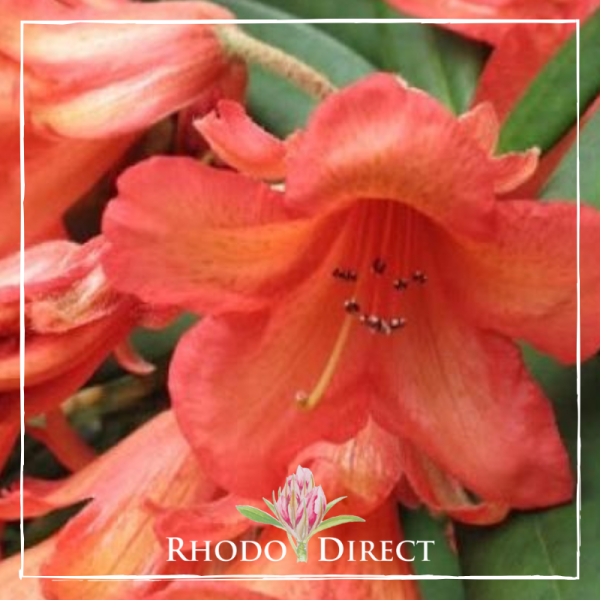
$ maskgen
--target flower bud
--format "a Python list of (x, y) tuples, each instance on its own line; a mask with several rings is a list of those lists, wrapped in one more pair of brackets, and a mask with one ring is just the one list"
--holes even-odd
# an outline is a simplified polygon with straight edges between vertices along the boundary
[[(87, 380), (108, 355), (126, 341), (131, 331), (143, 318), (144, 312), (138, 301), (113, 289), (105, 277), (101, 262), (107, 246), (103, 238), (97, 237), (82, 245), (63, 240), (42, 243), (26, 249), (24, 255), (24, 319), (25, 323), (24, 376), (25, 412), (28, 419), (54, 411)], [(19, 391), (21, 380), (20, 353), (20, 253), (15, 253), (0, 260), (0, 391), (4, 409), (0, 416), (0, 469), (19, 431), (20, 419), (19, 409), (20, 401)], [(75, 468), (77, 457), (64, 455), (61, 460), (69, 468)], [(130, 353), (126, 357), (129, 363), (138, 367)], [(45, 434), (53, 429), (46, 421)]]
[(299, 466), (296, 474), (289, 476), (283, 489), (279, 489), (279, 496), (275, 505), (278, 519), (297, 542), (305, 542), (320, 525), (325, 513), (327, 504), (325, 494), (320, 486), (314, 488), (314, 479), (311, 471)]

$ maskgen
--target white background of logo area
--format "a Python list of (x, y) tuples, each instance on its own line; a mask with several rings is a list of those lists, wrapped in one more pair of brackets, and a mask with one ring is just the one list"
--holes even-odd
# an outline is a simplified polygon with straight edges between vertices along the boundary
[[(50, 575), (42, 576), (26, 575), (24, 561), (23, 484), (25, 418), (24, 413), (24, 362), (25, 340), (24, 313), (24, 218), (23, 205), (25, 194), (24, 151), (24, 96), (23, 73), (23, 27), (28, 24), (62, 25), (80, 23), (119, 24), (164, 24), (171, 25), (202, 24), (270, 24), (275, 27), (283, 27), (287, 24), (302, 23), (312, 24), (325, 23), (378, 23), (380, 19), (296, 19), (275, 21), (260, 19), (245, 20), (234, 19), (230, 20), (85, 20), (59, 21), (21, 21), (20, 139), (21, 189), (20, 330), (20, 353), (21, 445), (20, 487), (21, 491), (21, 561), (20, 578), (44, 579), (111, 580), (187, 580), (193, 579), (224, 580), (313, 580), (336, 579), (405, 580), (469, 579), (484, 580), (580, 580), (581, 518), (581, 360), (580, 337), (580, 278), (579, 274), (580, 202), (579, 115), (577, 119), (577, 319), (577, 391), (578, 419), (576, 516), (577, 542), (577, 577), (558, 576), (518, 575), (490, 576), (483, 575), (471, 576), (422, 575), (316, 575), (212, 575), (205, 576), (191, 575), (147, 576), (139, 575), (73, 576)], [(537, 19), (523, 20), (512, 19), (498, 20), (437, 19), (410, 20), (406, 19), (386, 19), (386, 23), (420, 23), (425, 24), (468, 23), (503, 24), (531, 23), (562, 24), (571, 23), (576, 25), (576, 37), (577, 43), (576, 68), (577, 109), (580, 104), (580, 20), (541, 20)]]

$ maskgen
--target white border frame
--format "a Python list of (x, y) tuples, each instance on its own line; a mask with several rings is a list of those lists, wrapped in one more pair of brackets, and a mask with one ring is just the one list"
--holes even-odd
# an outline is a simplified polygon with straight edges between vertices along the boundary
[[(20, 93), (20, 140), (21, 196), (20, 301), (20, 391), (21, 413), (20, 516), (21, 558), (20, 579), (85, 580), (154, 580), (223, 580), (228, 581), (243, 580), (326, 580), (330, 579), (409, 580), (433, 580), (456, 579), (487, 580), (580, 580), (581, 530), (581, 395), (580, 294), (580, 170), (579, 119), (580, 97), (580, 19), (549, 20), (535, 19), (371, 19), (284, 19), (280, 20), (260, 19), (217, 19), (211, 20), (33, 20), (21, 20)], [(23, 506), (24, 442), (25, 422), (24, 399), (24, 361), (25, 339), (24, 306), (24, 205), (25, 191), (24, 162), (24, 92), (23, 69), (23, 28), (25, 24), (65, 25), (81, 23), (116, 24), (163, 24), (176, 25), (199, 24), (223, 25), (232, 24), (304, 24), (337, 23), (341, 24), (378, 23), (382, 21), (389, 23), (453, 24), (528, 23), (576, 24), (577, 53), (576, 57), (577, 119), (577, 167), (576, 172), (577, 194), (577, 402), (578, 406), (577, 435), (577, 489), (576, 494), (577, 512), (576, 516), (577, 532), (577, 577), (555, 575), (551, 576), (532, 575), (528, 576), (450, 576), (432, 575), (380, 576), (360, 575), (309, 575), (279, 576), (213, 575), (207, 576), (191, 575), (147, 576), (138, 575), (76, 576), (36, 576), (24, 574), (24, 529)]]

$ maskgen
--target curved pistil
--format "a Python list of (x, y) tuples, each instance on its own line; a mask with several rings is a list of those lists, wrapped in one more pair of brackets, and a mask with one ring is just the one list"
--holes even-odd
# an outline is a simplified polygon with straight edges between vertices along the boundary
[(343, 323), (331, 353), (323, 371), (316, 385), (310, 394), (300, 390), (296, 395), (296, 400), (301, 408), (309, 410), (315, 407), (322, 398), (328, 387), (335, 373), (350, 333), (352, 327), (353, 321), (350, 317), (345, 317)]

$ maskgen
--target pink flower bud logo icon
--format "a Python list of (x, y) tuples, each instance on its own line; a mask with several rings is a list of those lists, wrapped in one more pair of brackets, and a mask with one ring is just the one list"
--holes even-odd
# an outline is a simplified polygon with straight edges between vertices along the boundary
[(240, 513), (253, 521), (263, 524), (269, 524), (285, 530), (299, 562), (307, 562), (307, 543), (313, 535), (325, 529), (349, 522), (365, 522), (362, 518), (350, 515), (345, 515), (324, 519), (327, 512), (336, 504), (346, 497), (340, 497), (327, 504), (326, 498), (321, 486), (315, 486), (313, 474), (309, 469), (298, 466), (296, 473), (287, 477), (284, 487), (279, 489), (277, 500), (273, 491), (273, 502), (263, 499), (273, 514), (274, 518), (266, 512), (251, 506), (236, 506)]

